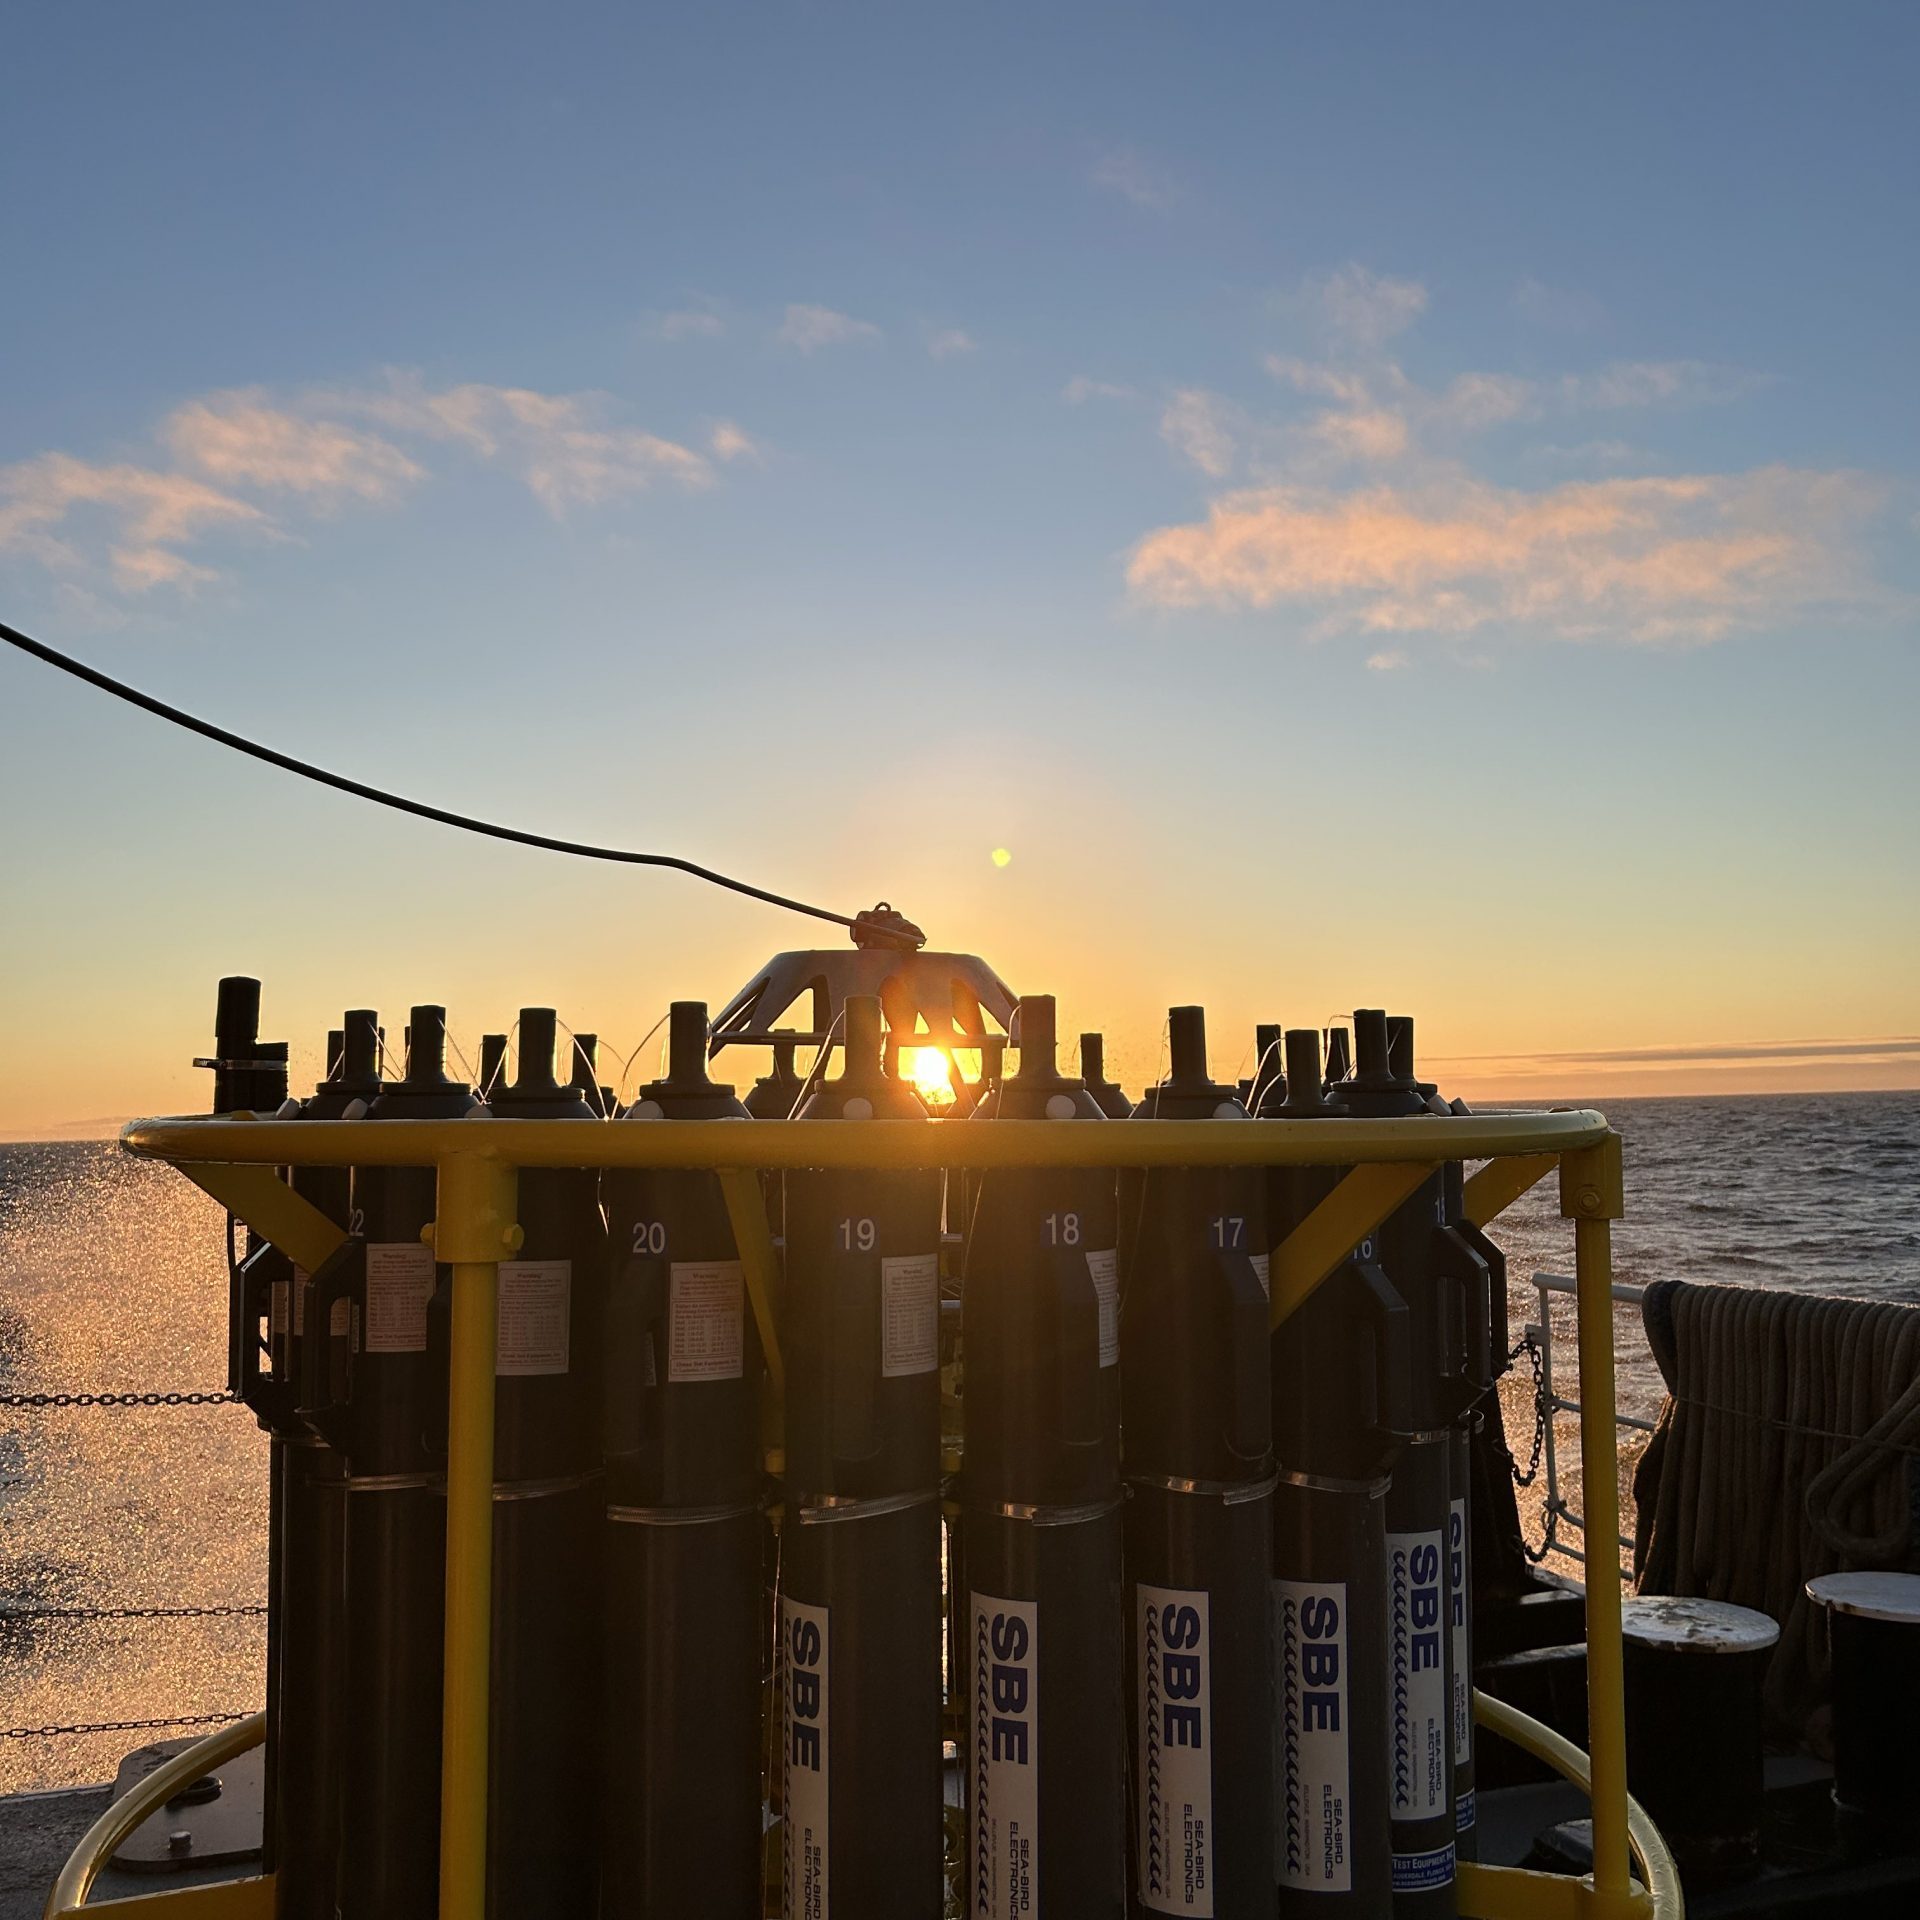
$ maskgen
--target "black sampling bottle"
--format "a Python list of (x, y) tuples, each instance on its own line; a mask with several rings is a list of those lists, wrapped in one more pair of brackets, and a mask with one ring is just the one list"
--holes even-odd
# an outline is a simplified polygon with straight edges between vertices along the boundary
[[(669, 1920), (699, 1912), (716, 1920), (758, 1920), (761, 1913), (762, 1683), (768, 1639), (763, 1603), (760, 1413), (763, 1351), (720, 1178), (704, 1169), (618, 1168), (606, 1174), (611, 1274), (604, 1391), (606, 1622), (600, 1914), (603, 1920)], [(672, 1004), (666, 1074), (639, 1089), (620, 1126), (666, 1121), (722, 1122), (750, 1117), (746, 1106), (707, 1073), (708, 1014), (703, 1002)]]
[[(793, 1171), (785, 1182), (786, 1477), (781, 1537), (780, 1615), (784, 1913), (788, 1920), (836, 1913), (936, 1920), (942, 1911), (940, 1588), (939, 1262), (943, 1180), (936, 1169)], [(932, 1128), (917, 1094), (884, 1075), (880, 1000), (850, 995), (844, 1003), (843, 1072), (810, 1095), (798, 1119), (808, 1127)]]
[[(285, 1578), (282, 1554), (290, 1444), (303, 1431), (286, 1378), (262, 1368), (274, 1341), (274, 1322), (285, 1310), (292, 1268), (288, 1256), (249, 1226), (236, 1236), (237, 1222), (229, 1215), (227, 1240), (229, 1285), (227, 1387), (254, 1415), (259, 1428), (268, 1435), (268, 1585), (262, 1861), (269, 1872), (277, 1866), (280, 1850), (276, 1819), (284, 1735), (281, 1693)], [(288, 1045), (259, 1039), (261, 982), (249, 976), (226, 976), (217, 983), (214, 1053), (193, 1062), (214, 1072), (213, 1113), (273, 1116), (288, 1109)]]
[[(600, 1495), (596, 1412), (603, 1345), (605, 1246), (596, 1172), (590, 1167), (524, 1167), (518, 1174), (516, 1212), (522, 1244), (498, 1265), (489, 1767), (488, 1913), (501, 1920), (537, 1911), (556, 1920), (593, 1920), (595, 1896), (596, 1762), (592, 1709), (600, 1697)], [(489, 1108), (499, 1119), (585, 1127), (597, 1120), (597, 1107), (555, 1076), (557, 1018), (551, 1008), (523, 1008), (519, 1014), (516, 1076), (493, 1085)], [(435, 1314), (439, 1339), (450, 1333), (450, 1317)]]
[[(1380, 1267), (1408, 1309), (1409, 1410), (1407, 1435), (1393, 1468), (1387, 1508), (1387, 1559), (1395, 1912), (1404, 1917), (1450, 1915), (1455, 1907), (1454, 1646), (1450, 1620), (1449, 1543), (1452, 1528), (1453, 1424), (1462, 1410), (1469, 1320), (1479, 1262), (1445, 1231), (1444, 1180), (1437, 1168), (1357, 1251)], [(1387, 1016), (1377, 1008), (1354, 1014), (1355, 1071), (1334, 1092), (1341, 1113), (1360, 1118), (1409, 1118), (1429, 1115), (1427, 1096), (1392, 1067)]]
[[(445, 1456), (446, 1378), (429, 1351), (429, 1308), (438, 1284), (445, 1284), (423, 1232), (436, 1217), (435, 1169), (368, 1165), (352, 1172), (352, 1208), (365, 1240), (361, 1259), (315, 1274), (308, 1314), (331, 1316), (335, 1299), (348, 1298), (352, 1328), (344, 1407), (325, 1409), (347, 1457), (346, 1698), (339, 1920), (386, 1920), (390, 1915), (431, 1913), (437, 1898), (445, 1503), (440, 1480)], [(367, 1110), (369, 1120), (459, 1118), (473, 1105), (470, 1090), (447, 1074), (445, 1010), (417, 1005), (410, 1014), (405, 1077), (386, 1085)]]
[[(1475, 1786), (1475, 1733), (1472, 1714), (1472, 1583), (1474, 1516), (1472, 1495), (1474, 1438), (1484, 1425), (1484, 1405), (1498, 1378), (1506, 1347), (1506, 1265), (1504, 1256), (1465, 1215), (1463, 1161), (1443, 1162), (1439, 1216), (1432, 1239), (1432, 1257), (1443, 1282), (1458, 1298), (1461, 1324), (1460, 1369), (1452, 1390), (1456, 1407), (1449, 1444), (1450, 1486), (1447, 1543), (1450, 1705), (1452, 1726), (1456, 1854), (1463, 1860), (1477, 1856), (1477, 1800)], [(1406, 1016), (1389, 1016), (1389, 1060), (1395, 1075), (1422, 1095), (1429, 1112), (1453, 1118), (1454, 1107), (1439, 1097), (1437, 1086), (1416, 1076), (1414, 1020)]]
[[(274, 1827), (278, 1837), (275, 1894), (277, 1920), (332, 1920), (337, 1900), (345, 1665), (345, 1577), (348, 1462), (304, 1412), (290, 1440), (280, 1539), (284, 1578), (280, 1647), (283, 1742), (276, 1773)], [(312, 1275), (294, 1264), (285, 1302), (274, 1301), (273, 1371), (303, 1402), (309, 1366), (317, 1380), (334, 1356), (327, 1349), (337, 1342), (341, 1367), (350, 1326), (350, 1303), (336, 1301), (324, 1326), (309, 1311)], [(330, 1073), (298, 1110), (301, 1120), (361, 1118), (380, 1091), (378, 1014), (362, 1008), (345, 1014), (337, 1048), (329, 1041)], [(287, 1175), (294, 1190), (345, 1232), (353, 1227), (349, 1168), (295, 1165)]]
[[(1264, 1185), (1256, 1168), (1176, 1167), (1131, 1170), (1120, 1182), (1122, 1418), (1134, 1772), (1133, 1913), (1211, 1914), (1222, 1920), (1272, 1914), (1274, 1901), (1273, 1648), (1270, 1619), (1273, 1468)], [(1134, 1118), (1241, 1124), (1248, 1116), (1232, 1090), (1208, 1075), (1203, 1011), (1185, 1006), (1170, 1014), (1170, 1075), (1136, 1106)]]
[[(1329, 1274), (1274, 1330), (1270, 1341), (1277, 1467), (1273, 1558), (1278, 1675), (1276, 1836), (1280, 1915), (1286, 1920), (1388, 1920), (1392, 1911), (1386, 1517), (1389, 1476), (1408, 1417), (1408, 1311), (1375, 1263), (1357, 1253)], [(1308, 1027), (1285, 1033), (1285, 1077), (1272, 1081), (1256, 1118), (1295, 1122), (1325, 1119), (1319, 1032)], [(1279, 1165), (1266, 1174), (1269, 1236), (1276, 1254), (1344, 1175), (1337, 1165)]]
[[(1119, 1328), (1114, 1175), (1111, 1170), (995, 1168), (976, 1178), (962, 1293), (965, 1443), (962, 1520), (968, 1593), (957, 1641), (966, 1672), (967, 1912), (977, 1920), (1018, 1920), (1037, 1911), (1059, 1920), (1116, 1920), (1125, 1910), (1125, 1710), (1119, 1419)], [(1027, 995), (1018, 1004), (1019, 1066), (982, 1100), (973, 1121), (1108, 1122), (1084, 1085), (1057, 1072), (1054, 999)]]

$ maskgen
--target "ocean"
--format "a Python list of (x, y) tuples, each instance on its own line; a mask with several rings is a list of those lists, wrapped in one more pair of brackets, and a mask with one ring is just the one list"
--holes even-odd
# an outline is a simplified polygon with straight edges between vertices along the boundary
[[(257, 1607), (265, 1590), (266, 1440), (235, 1405), (58, 1408), (0, 1405), (0, 1793), (109, 1778), (126, 1750), (181, 1728), (15, 1737), (16, 1730), (251, 1711), (261, 1698), (265, 1623), (248, 1612), (152, 1616), (138, 1609)], [(1920, 1092), (1605, 1102), (1625, 1142), (1629, 1216), (1615, 1228), (1616, 1279), (1633, 1285), (1671, 1276), (1920, 1301)], [(172, 1170), (132, 1159), (107, 1142), (0, 1147), (0, 1394), (218, 1392), (225, 1380), (226, 1272), (222, 1213)], [(1539, 1312), (1528, 1274), (1571, 1270), (1571, 1233), (1548, 1182), (1509, 1211), (1494, 1232), (1511, 1257), (1513, 1338)], [(1617, 1318), (1621, 1407), (1651, 1416), (1661, 1390), (1630, 1305)], [(1531, 1377), (1523, 1360), (1502, 1390), (1512, 1444), (1523, 1459), (1532, 1433)], [(1574, 1396), (1571, 1302), (1553, 1307), (1561, 1392)], [(122, 1617), (60, 1617), (57, 1609), (128, 1609)], [(1522, 1513), (1539, 1537), (1538, 1488)], [(1573, 1421), (1556, 1426), (1562, 1449), (1574, 1449)]]

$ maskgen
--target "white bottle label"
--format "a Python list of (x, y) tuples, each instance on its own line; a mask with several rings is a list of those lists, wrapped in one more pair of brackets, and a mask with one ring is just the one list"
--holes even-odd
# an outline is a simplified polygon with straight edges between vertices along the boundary
[(1389, 1594), (1391, 1812), (1395, 1819), (1422, 1820), (1452, 1811), (1449, 1800), (1450, 1708), (1446, 1684), (1444, 1626), (1445, 1565), (1439, 1531), (1387, 1534)]
[(744, 1283), (741, 1262), (675, 1262), (670, 1265), (668, 1367), (668, 1382), (690, 1382), (739, 1379), (744, 1373)]
[(1345, 1892), (1351, 1888), (1350, 1831), (1350, 1737), (1347, 1672), (1349, 1655), (1346, 1583), (1274, 1580), (1280, 1713), (1276, 1866), (1280, 1885), (1312, 1892)]
[(568, 1371), (570, 1356), (571, 1261), (559, 1260), (500, 1262), (498, 1269), (496, 1372), (498, 1376), (562, 1375)]
[(1158, 1912), (1198, 1916), (1213, 1915), (1212, 1769), (1208, 1595), (1205, 1591), (1168, 1589), (1141, 1584), (1136, 1587), (1137, 1674), (1138, 1882), (1142, 1903)]
[(781, 1596), (783, 1668), (782, 1712), (783, 1844), (783, 1920), (830, 1920), (829, 1802), (829, 1611)]
[(1118, 1364), (1120, 1356), (1119, 1331), (1119, 1297), (1116, 1249), (1089, 1250), (1086, 1259), (1098, 1301), (1099, 1366), (1103, 1368)]
[(1467, 1510), (1465, 1498), (1456, 1498), (1451, 1502), (1448, 1565), (1448, 1584), (1452, 1663), (1452, 1720), (1453, 1760), (1458, 1767), (1471, 1764), (1473, 1749), (1472, 1720), (1472, 1681), (1469, 1615), (1470, 1597), (1466, 1584)]
[(423, 1242), (371, 1243), (366, 1248), (366, 1309), (363, 1325), (363, 1350), (368, 1353), (421, 1352), (427, 1347), (427, 1308), (435, 1283), (435, 1265), (432, 1252)]
[(1037, 1912), (1039, 1884), (1038, 1814), (1037, 1605), (976, 1593), (971, 1596), (973, 1623), (972, 1770), (969, 1817), (973, 1920), (1020, 1920)]
[(936, 1371), (938, 1364), (938, 1254), (881, 1258), (882, 1376), (897, 1377)]

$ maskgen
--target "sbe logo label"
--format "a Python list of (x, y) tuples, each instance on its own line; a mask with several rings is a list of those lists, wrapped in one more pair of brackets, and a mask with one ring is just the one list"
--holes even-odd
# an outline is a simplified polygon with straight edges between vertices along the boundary
[(1038, 1826), (1038, 1624), (1035, 1604), (973, 1593), (973, 1693), (970, 1831), (973, 1872), (972, 1914), (979, 1920), (1014, 1920), (1037, 1911), (1039, 1879)]
[(1156, 1911), (1209, 1917), (1213, 1913), (1212, 1820), (1212, 1768), (1208, 1594), (1202, 1590), (1166, 1589), (1142, 1584), (1136, 1587), (1138, 1772), (1138, 1876), (1142, 1900)]
[(829, 1615), (827, 1609), (809, 1606), (783, 1596), (781, 1603), (785, 1683), (783, 1690), (783, 1771), (785, 1816), (783, 1826), (783, 1914), (786, 1920), (828, 1920), (829, 1906)]
[(1281, 1707), (1282, 1750), (1279, 1777), (1278, 1866), (1281, 1885), (1305, 1890), (1340, 1893), (1350, 1889), (1349, 1825), (1350, 1773), (1347, 1691), (1346, 1583), (1275, 1580), (1274, 1591)]

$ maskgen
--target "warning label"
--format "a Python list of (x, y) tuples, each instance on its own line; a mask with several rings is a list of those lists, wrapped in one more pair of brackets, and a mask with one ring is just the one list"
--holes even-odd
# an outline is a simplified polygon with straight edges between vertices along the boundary
[(735, 1262), (674, 1262), (670, 1268), (668, 1382), (708, 1381), (740, 1378), (744, 1370), (744, 1288), (742, 1264)]
[(1119, 1330), (1119, 1297), (1116, 1249), (1089, 1250), (1086, 1256), (1089, 1271), (1098, 1300), (1099, 1365), (1103, 1368), (1118, 1364), (1120, 1355)]
[(275, 1281), (270, 1285), (269, 1310), (269, 1332), (271, 1337), (276, 1339), (286, 1336), (290, 1310), (290, 1281)]
[(427, 1347), (427, 1308), (435, 1283), (435, 1266), (431, 1249), (419, 1241), (369, 1244), (366, 1249), (366, 1309), (363, 1326), (363, 1350), (368, 1353), (421, 1352)]
[(883, 1257), (881, 1264), (882, 1374), (888, 1378), (936, 1371), (938, 1364), (938, 1255), (931, 1253), (923, 1255)]
[(500, 1376), (560, 1375), (568, 1372), (570, 1351), (571, 1261), (563, 1259), (503, 1262), (498, 1267), (496, 1374)]
[(1266, 1253), (1260, 1253), (1250, 1256), (1250, 1263), (1264, 1295), (1271, 1299), (1270, 1255)]
[(306, 1296), (311, 1283), (311, 1276), (307, 1270), (297, 1264), (292, 1267), (292, 1297), (291, 1301), (292, 1331), (294, 1337), (299, 1338), (304, 1335)]

